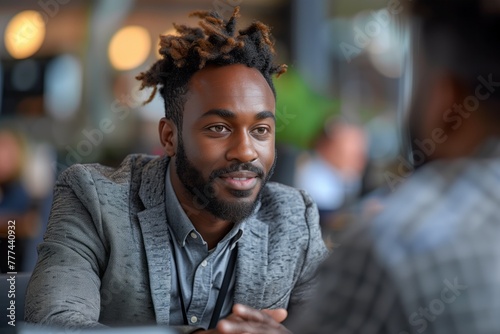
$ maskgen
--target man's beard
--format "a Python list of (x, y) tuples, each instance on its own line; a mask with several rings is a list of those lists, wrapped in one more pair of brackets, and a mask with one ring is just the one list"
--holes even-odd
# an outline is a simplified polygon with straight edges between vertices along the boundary
[[(261, 193), (269, 179), (273, 174), (276, 162), (276, 155), (272, 166), (270, 170), (267, 174), (260, 168), (256, 167), (250, 163), (235, 163), (226, 168), (215, 170), (210, 174), (208, 181), (203, 178), (202, 174), (189, 160), (186, 155), (182, 139), (180, 137), (175, 162), (176, 172), (181, 182), (184, 186), (193, 196), (193, 206), (197, 209), (206, 210), (218, 218), (234, 223), (238, 223), (249, 216), (254, 210), (260, 198)], [(255, 173), (260, 180), (260, 188), (255, 200), (251, 202), (243, 201), (226, 201), (218, 198), (214, 185), (221, 175), (236, 171), (249, 171)], [(230, 190), (230, 193), (236, 198), (243, 198), (251, 195), (252, 190)]]

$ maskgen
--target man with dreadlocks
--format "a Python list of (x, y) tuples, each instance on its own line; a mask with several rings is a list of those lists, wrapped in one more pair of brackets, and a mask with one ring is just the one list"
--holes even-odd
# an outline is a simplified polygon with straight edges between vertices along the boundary
[(192, 14), (202, 19), (199, 27), (176, 26), (179, 36), (162, 36), (160, 46), (161, 58), (148, 70), (137, 77), (144, 87), (154, 88), (150, 100), (158, 90), (165, 102), (165, 117), (159, 121), (159, 137), (166, 154), (162, 157), (131, 155), (116, 169), (95, 165), (76, 165), (63, 172), (56, 185), (53, 208), (45, 239), (39, 249), (39, 259), (27, 292), (26, 320), (32, 322), (78, 327), (154, 324), (176, 326), (181, 332), (236, 333), (269, 333), (287, 330), (279, 323), (305, 303), (314, 285), (316, 269), (327, 253), (320, 234), (317, 209), (306, 193), (268, 181), (275, 165), (275, 92), (271, 76), (285, 72), (286, 66), (273, 64), (274, 52), (268, 26), (258, 22), (236, 32), (237, 7), (229, 20), (224, 20), (215, 13), (197, 12)]

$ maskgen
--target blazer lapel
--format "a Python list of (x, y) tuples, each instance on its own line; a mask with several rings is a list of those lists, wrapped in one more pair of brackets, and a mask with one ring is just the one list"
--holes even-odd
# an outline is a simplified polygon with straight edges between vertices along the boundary
[(251, 218), (245, 224), (244, 233), (238, 243), (238, 254), (236, 270), (235, 293), (234, 299), (235, 303), (241, 303), (256, 308), (261, 308), (263, 304), (265, 279), (267, 275), (268, 253), (268, 225), (255, 218)]
[(148, 266), (151, 295), (158, 324), (169, 324), (171, 278), (169, 237), (165, 207), (165, 180), (166, 168), (168, 164), (168, 158), (157, 158), (146, 165), (143, 169), (139, 195), (144, 204), (145, 209), (138, 214)]

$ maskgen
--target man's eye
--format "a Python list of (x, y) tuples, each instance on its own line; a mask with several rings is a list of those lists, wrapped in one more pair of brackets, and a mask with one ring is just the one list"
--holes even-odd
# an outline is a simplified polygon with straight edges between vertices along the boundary
[(259, 135), (264, 135), (268, 133), (270, 131), (265, 127), (259, 127), (254, 130), (255, 133)]
[(222, 133), (227, 131), (227, 128), (225, 126), (219, 125), (214, 125), (216, 126), (212, 126), (208, 128), (211, 131), (219, 133)]

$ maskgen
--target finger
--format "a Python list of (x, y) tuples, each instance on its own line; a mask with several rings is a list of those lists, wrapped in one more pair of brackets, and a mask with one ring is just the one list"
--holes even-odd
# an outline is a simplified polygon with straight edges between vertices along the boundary
[(266, 314), (261, 313), (260, 311), (244, 305), (240, 304), (235, 304), (233, 307), (233, 314), (234, 314), (246, 320), (247, 321), (260, 322), (264, 322), (269, 321), (270, 316)]
[[(233, 308), (233, 313), (238, 316), (242, 318), (248, 322), (262, 323), (272, 327), (279, 327), (280, 323), (277, 321), (269, 314), (252, 308), (241, 304), (235, 304)], [(275, 314), (278, 316), (282, 311)]]
[(223, 319), (218, 322), (216, 326), (216, 329), (219, 333), (224, 334), (240, 334), (244, 333), (240, 327), (240, 322), (238, 321), (231, 320), (227, 319)]
[(262, 322), (244, 321), (240, 322), (234, 321), (229, 321), (225, 319), (218, 322), (216, 328), (219, 334), (290, 334), (290, 332), (283, 326), (275, 322), (273, 322), (279, 326), (276, 327)]
[(279, 309), (265, 309), (261, 311), (271, 316), (276, 322), (280, 323), (284, 321), (287, 317), (288, 314), (286, 309), (281, 308)]

